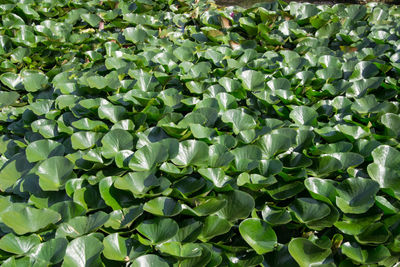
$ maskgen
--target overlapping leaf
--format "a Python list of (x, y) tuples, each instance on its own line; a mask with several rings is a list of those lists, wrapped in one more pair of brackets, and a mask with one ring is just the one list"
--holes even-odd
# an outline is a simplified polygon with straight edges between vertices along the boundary
[(319, 5), (278, 1), (258, 4), (250, 9), (217, 6), (211, 1), (140, 0), (136, 1), (9, 1), (0, 4), (0, 245), (2, 266), (117, 266), (124, 264), (135, 266), (339, 266), (367, 265), (393, 266), (400, 261), (399, 216), (400, 205), (399, 98), (400, 65), (398, 7), (373, 3), (362, 5)]

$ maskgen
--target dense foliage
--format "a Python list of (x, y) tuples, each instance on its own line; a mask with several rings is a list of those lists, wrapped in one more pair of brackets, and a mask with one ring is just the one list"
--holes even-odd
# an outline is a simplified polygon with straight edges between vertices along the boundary
[(166, 1), (2, 0), (0, 6), (1, 21), (0, 28), (0, 154), (0, 258), (5, 266), (120, 266), (126, 264), (132, 266), (313, 266), (396, 265), (400, 255), (400, 117), (399, 112), (400, 40), (400, 8), (377, 4), (320, 6), (309, 4), (276, 2), (245, 10), (239, 7), (217, 8), (213, 2), (173, 0)]

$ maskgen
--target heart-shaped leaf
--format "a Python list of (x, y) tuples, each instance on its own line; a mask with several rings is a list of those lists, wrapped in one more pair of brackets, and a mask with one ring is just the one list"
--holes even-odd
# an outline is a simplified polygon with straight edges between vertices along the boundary
[(183, 166), (196, 165), (204, 165), (207, 159), (208, 153), (208, 147), (206, 143), (201, 141), (192, 140), (188, 140), (179, 143), (179, 151), (175, 158), (172, 159), (172, 162), (177, 165)]
[(39, 184), (41, 188), (45, 191), (57, 191), (64, 186), (64, 185), (73, 173), (73, 169), (74, 165), (71, 161), (64, 157), (59, 156), (55, 156), (47, 159), (40, 164), (36, 172), (39, 177)]
[(153, 199), (145, 203), (143, 207), (144, 210), (155, 215), (171, 217), (176, 215), (180, 213), (182, 209), (180, 203), (179, 203), (173, 199), (168, 197), (160, 197)]
[(68, 237), (75, 238), (92, 232), (101, 227), (104, 223), (108, 221), (109, 215), (101, 211), (100, 211), (85, 217), (87, 216), (78, 216), (71, 219), (67, 222), (61, 224), (57, 230), (56, 235), (58, 237)]
[(269, 253), (267, 252), (273, 251), (277, 243), (277, 237), (274, 231), (270, 225), (260, 219), (256, 219), (252, 218), (253, 219), (247, 219), (241, 222), (239, 226), (239, 231), (242, 236), (247, 243), (259, 254)]
[(321, 247), (309, 240), (304, 238), (293, 238), (289, 243), (288, 247), (291, 255), (301, 267), (305, 267), (314, 264), (323, 264), (329, 256), (331, 252), (330, 248)]
[(29, 162), (36, 162), (48, 159), (49, 158), (55, 156), (63, 156), (65, 151), (65, 147), (62, 144), (52, 140), (39, 140), (29, 144), (26, 149), (26, 157)]
[(66, 250), (68, 244), (68, 240), (64, 238), (57, 238), (41, 243), (31, 250), (30, 254), (30, 258), (34, 259), (35, 262), (39, 265), (46, 265), (57, 264), (61, 262), (65, 256)]
[(171, 255), (178, 258), (192, 258), (201, 256), (202, 252), (202, 248), (194, 243), (190, 243), (182, 244), (178, 242), (167, 242), (160, 244), (158, 247), (161, 252), (164, 253)]
[(156, 266), (165, 267), (169, 266), (169, 265), (165, 260), (158, 256), (153, 254), (146, 254), (148, 255), (144, 255), (137, 258), (132, 262), (132, 267), (152, 266)]
[(115, 156), (119, 151), (124, 150), (128, 150), (133, 148), (133, 137), (129, 132), (122, 129), (115, 129), (110, 131), (102, 138), (101, 142), (103, 146), (102, 147), (102, 155), (106, 158), (111, 158)]
[(347, 213), (351, 213), (358, 214), (363, 213), (373, 206), (374, 202), (374, 195), (378, 192), (379, 188), (379, 184), (373, 180), (360, 178), (348, 178), (340, 183), (336, 188), (338, 195), (336, 198), (336, 204), (343, 212)]
[(28, 253), (31, 249), (39, 244), (40, 244), (40, 238), (38, 235), (22, 236), (17, 236), (11, 233), (9, 233), (1, 238), (0, 241), (0, 249), (1, 249), (10, 253), (21, 255)]
[(168, 150), (163, 144), (159, 143), (152, 143), (139, 149), (135, 152), (129, 162), (129, 166), (132, 170), (137, 171), (148, 171), (154, 168), (157, 164), (167, 160), (168, 156)]
[(316, 120), (318, 116), (318, 113), (313, 109), (309, 107), (305, 106), (298, 106), (293, 109), (290, 114), (290, 117), (296, 124), (301, 125), (306, 125), (315, 126), (317, 122)]
[(52, 210), (48, 209), (40, 209), (32, 208), (28, 206), (14, 204), (8, 209), (0, 215), (2, 222), (9, 227), (16, 233), (19, 235), (23, 235), (27, 233), (32, 233), (44, 228), (51, 224), (54, 224), (60, 220), (61, 218), (60, 214)]
[(104, 247), (103, 254), (107, 259), (118, 261), (129, 261), (138, 257), (146, 253), (147, 248), (134, 239), (121, 237), (118, 233), (114, 233), (109, 235), (104, 238), (103, 243)]
[(167, 218), (162, 218), (156, 217), (158, 218), (146, 220), (140, 223), (137, 227), (136, 230), (147, 238), (154, 244), (161, 243), (171, 238), (177, 234), (179, 229), (178, 224), (174, 220)]
[(100, 255), (104, 248), (102, 243), (96, 237), (92, 236), (83, 236), (75, 239), (70, 242), (67, 247), (66, 252), (63, 263), (63, 266), (98, 266), (101, 264), (101, 260)]
[(253, 199), (248, 193), (238, 190), (234, 190), (222, 195), (222, 198), (226, 200), (227, 202), (226, 206), (221, 209), (218, 213), (218, 215), (230, 221), (234, 221), (238, 219), (242, 219), (247, 217), (253, 209), (255, 204)]
[(246, 90), (250, 90), (263, 89), (265, 85), (264, 80), (265, 82), (265, 77), (263, 73), (257, 71), (251, 70), (248, 70), (241, 72), (239, 76), (238, 77), (242, 82), (242, 84)]
[(235, 134), (239, 134), (241, 131), (246, 130), (253, 129), (257, 126), (256, 122), (253, 117), (245, 113), (244, 110), (234, 109), (233, 110), (229, 110), (223, 113), (222, 120), (226, 123), (231, 123)]

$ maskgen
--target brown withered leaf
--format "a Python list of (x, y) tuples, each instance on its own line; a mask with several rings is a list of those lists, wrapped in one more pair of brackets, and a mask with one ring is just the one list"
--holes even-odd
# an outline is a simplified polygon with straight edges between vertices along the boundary
[(227, 29), (231, 27), (230, 22), (227, 18), (223, 17), (221, 17), (221, 23), (223, 28)]

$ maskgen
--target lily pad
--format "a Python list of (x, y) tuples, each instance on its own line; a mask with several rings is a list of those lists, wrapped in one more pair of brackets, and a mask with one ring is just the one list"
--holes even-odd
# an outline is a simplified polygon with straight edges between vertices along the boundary
[(265, 222), (261, 220), (257, 219), (246, 219), (240, 223), (239, 228), (240, 233), (244, 239), (258, 254), (262, 254), (267, 253), (274, 250), (277, 243), (277, 238), (275, 233), (271, 226), (270, 226)]
[(171, 238), (177, 234), (179, 229), (178, 224), (174, 220), (167, 218), (156, 218), (152, 219), (146, 220), (140, 223), (137, 227), (137, 231), (143, 235), (147, 238), (154, 244), (161, 243)]

